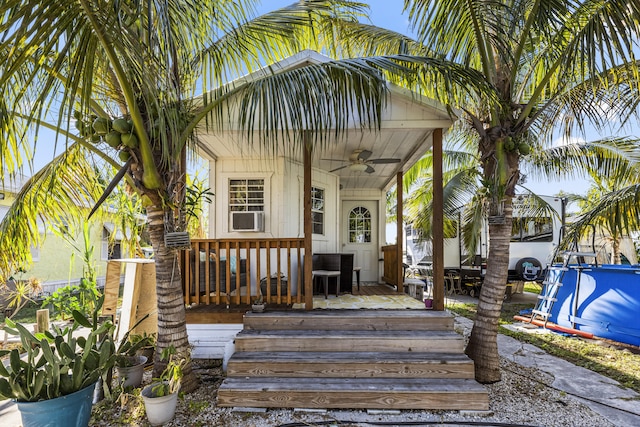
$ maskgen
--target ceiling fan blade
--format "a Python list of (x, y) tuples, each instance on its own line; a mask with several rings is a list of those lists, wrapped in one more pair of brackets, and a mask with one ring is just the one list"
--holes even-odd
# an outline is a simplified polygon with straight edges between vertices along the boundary
[(377, 159), (373, 159), (368, 161), (368, 163), (379, 164), (388, 164), (397, 163), (401, 162), (401, 159), (395, 158), (381, 158)]
[(365, 172), (370, 174), (375, 172), (375, 170), (372, 166), (368, 165), (367, 166), (367, 170), (366, 168)]
[(358, 153), (357, 158), (357, 160), (365, 160), (365, 161), (373, 154), (372, 151), (368, 150), (362, 150)]
[(345, 165), (340, 167), (339, 167), (335, 169), (328, 171), (331, 173), (335, 172), (342, 169), (346, 168), (350, 165)]
[(336, 159), (326, 158), (322, 158), (321, 161), (328, 161), (343, 162), (347, 162), (350, 160), (342, 159)]

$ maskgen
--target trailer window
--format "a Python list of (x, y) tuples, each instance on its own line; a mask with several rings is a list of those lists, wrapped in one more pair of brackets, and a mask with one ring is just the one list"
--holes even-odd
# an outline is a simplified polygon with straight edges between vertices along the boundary
[(553, 241), (553, 222), (551, 217), (517, 217), (512, 219), (512, 233), (511, 242), (549, 242)]

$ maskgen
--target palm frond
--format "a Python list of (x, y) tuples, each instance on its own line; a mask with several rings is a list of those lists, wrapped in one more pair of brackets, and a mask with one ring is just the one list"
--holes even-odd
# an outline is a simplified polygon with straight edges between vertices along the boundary
[(55, 159), (25, 183), (5, 217), (0, 224), (0, 255), (0, 273), (7, 278), (15, 269), (27, 267), (31, 260), (30, 247), (39, 247), (46, 235), (39, 232), (40, 221), (53, 225), (74, 224), (80, 217), (80, 213), (87, 209), (92, 200), (98, 200), (103, 188), (97, 180), (94, 167), (87, 161), (90, 159), (80, 145), (74, 143), (66, 152)]
[(634, 138), (606, 138), (597, 141), (567, 144), (538, 152), (531, 156), (531, 161), (526, 170), (529, 175), (539, 177), (547, 177), (553, 179), (582, 178), (587, 177), (591, 174), (604, 175), (620, 174), (619, 178), (637, 176), (640, 157), (638, 149), (638, 140)]
[(575, 238), (581, 236), (588, 230), (590, 225), (603, 225), (611, 235), (623, 235), (640, 229), (640, 184), (633, 184), (619, 190), (609, 192), (592, 204), (590, 210), (584, 213), (572, 223), (567, 234), (567, 240), (572, 241), (578, 240)]

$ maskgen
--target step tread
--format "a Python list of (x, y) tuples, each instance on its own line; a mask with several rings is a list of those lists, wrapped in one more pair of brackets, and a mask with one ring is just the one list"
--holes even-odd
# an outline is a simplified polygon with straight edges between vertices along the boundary
[(417, 309), (413, 310), (409, 309), (396, 310), (390, 309), (371, 309), (365, 310), (333, 309), (322, 309), (324, 310), (300, 311), (272, 311), (261, 313), (246, 312), (245, 318), (258, 317), (276, 317), (289, 318), (304, 317), (321, 318), (325, 317), (336, 318), (366, 318), (379, 319), (387, 317), (390, 318), (405, 318), (409, 319), (424, 318), (430, 319), (441, 318), (453, 318), (454, 316), (450, 313), (445, 311), (441, 311)]
[(442, 311), (423, 310), (315, 310), (310, 312), (281, 311), (275, 312), (256, 313), (250, 312), (246, 313), (243, 320), (245, 329), (256, 330), (274, 330), (289, 329), (308, 330), (317, 329), (318, 325), (323, 325), (326, 329), (360, 330), (453, 330), (454, 322), (454, 316), (450, 313)]
[(387, 352), (325, 352), (237, 352), (228, 360), (227, 371), (228, 377), (277, 377), (370, 378), (474, 378), (474, 363), (470, 358), (461, 353)]
[(248, 330), (244, 329), (236, 335), (236, 340), (241, 339), (268, 338), (297, 339), (322, 339), (326, 338), (339, 339), (355, 339), (359, 338), (384, 339), (446, 339), (459, 340), (463, 337), (456, 332), (448, 331), (424, 331), (420, 330), (416, 331), (401, 331), (375, 330), (325, 330), (319, 329), (311, 330), (307, 330), (303, 333), (299, 330)]
[(425, 379), (369, 378), (365, 379), (308, 377), (304, 378), (228, 378), (224, 380), (218, 391), (217, 405), (222, 407), (245, 406), (276, 408), (319, 408), (366, 409), (459, 410), (464, 409), (489, 410), (488, 391), (473, 379)]
[(297, 352), (291, 351), (245, 352), (235, 352), (228, 362), (243, 362), (252, 363), (270, 361), (276, 360), (279, 363), (297, 362), (316, 363), (330, 363), (338, 361), (342, 362), (347, 361), (354, 363), (365, 364), (373, 362), (379, 364), (414, 363), (437, 364), (461, 364), (472, 363), (472, 360), (465, 354), (436, 352), (432, 353), (424, 352), (368, 352), (364, 351), (360, 352)]
[(228, 391), (232, 390), (245, 391), (256, 390), (264, 392), (275, 391), (315, 391), (324, 392), (337, 391), (344, 392), (345, 390), (363, 392), (415, 392), (444, 393), (448, 392), (465, 393), (487, 392), (486, 388), (473, 379), (426, 379), (406, 378), (402, 379), (392, 378), (306, 378), (252, 377), (231, 377), (225, 379), (220, 386), (218, 391)]

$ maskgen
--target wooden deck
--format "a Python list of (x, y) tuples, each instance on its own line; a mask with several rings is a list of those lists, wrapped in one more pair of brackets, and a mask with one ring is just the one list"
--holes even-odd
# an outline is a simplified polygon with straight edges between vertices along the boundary
[(463, 337), (453, 331), (453, 317), (450, 313), (422, 310), (319, 310), (310, 312), (292, 311), (257, 313), (246, 313), (244, 320), (244, 330), (236, 336), (236, 351), (229, 361), (227, 377), (218, 390), (218, 405), (245, 407), (378, 409), (465, 409), (488, 410), (488, 397), (486, 389), (475, 381), (473, 363), (463, 352)]
[(388, 285), (372, 284), (361, 284), (359, 291), (356, 285), (353, 286), (352, 295), (393, 295), (399, 293), (394, 288)]
[[(246, 312), (252, 310), (249, 304), (230, 305), (220, 304), (194, 304), (189, 307), (186, 312), (187, 323), (192, 324), (214, 324), (237, 323), (243, 323), (243, 317)], [(367, 296), (384, 295), (396, 295), (397, 293), (393, 287), (387, 285), (371, 284), (361, 284), (359, 292), (355, 283), (352, 289), (352, 295), (363, 295)], [(269, 303), (267, 306), (269, 311), (287, 311), (293, 309), (293, 305)]]

